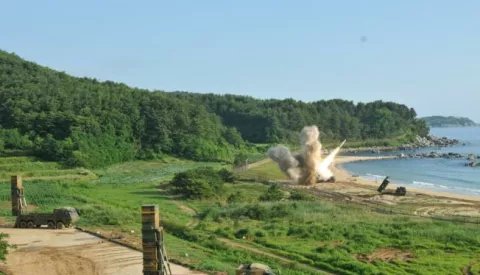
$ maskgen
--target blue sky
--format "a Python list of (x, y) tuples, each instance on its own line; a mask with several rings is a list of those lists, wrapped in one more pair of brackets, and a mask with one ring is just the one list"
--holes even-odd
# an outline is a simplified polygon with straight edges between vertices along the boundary
[(113, 80), (137, 87), (170, 91), (177, 90), (196, 92), (229, 93), (248, 95), (260, 98), (293, 98), (304, 101), (337, 98), (366, 102), (379, 99), (399, 102), (415, 108), (419, 115), (450, 115), (467, 116), (480, 122), (480, 15), (480, 1), (469, 0), (455, 1), (430, 0), (374, 1), (188, 1), (22, 1), (2, 2), (0, 48), (43, 65), (78, 76), (88, 76), (103, 80)]

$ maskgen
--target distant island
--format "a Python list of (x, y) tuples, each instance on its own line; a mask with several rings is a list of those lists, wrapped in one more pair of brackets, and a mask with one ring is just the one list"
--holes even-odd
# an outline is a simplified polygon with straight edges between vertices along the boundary
[(465, 127), (478, 126), (480, 125), (468, 118), (463, 117), (445, 116), (430, 116), (421, 118), (420, 119), (424, 120), (431, 127)]

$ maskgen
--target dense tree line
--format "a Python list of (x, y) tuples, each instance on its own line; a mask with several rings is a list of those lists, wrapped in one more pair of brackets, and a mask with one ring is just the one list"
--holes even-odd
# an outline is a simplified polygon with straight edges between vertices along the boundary
[(355, 140), (390, 137), (406, 134), (417, 134), (425, 135), (428, 130), (423, 122), (416, 119), (415, 111), (403, 105), (381, 101), (365, 104), (339, 100), (322, 101), (307, 103), (291, 100), (261, 100), (242, 96), (181, 93), (151, 92), (108, 81), (100, 82), (94, 79), (73, 77), (24, 60), (14, 54), (0, 51), (0, 148), (27, 150), (44, 159), (60, 161), (70, 165), (96, 167), (133, 159), (149, 159), (161, 157), (165, 154), (197, 160), (218, 160), (233, 161), (236, 153), (255, 148), (251, 143), (297, 142), (298, 131), (306, 124), (318, 124), (325, 139), (348, 139)]
[(149, 92), (110, 82), (100, 82), (93, 79), (71, 77), (66, 74), (42, 67), (5, 52), (0, 52), (0, 128), (0, 137), (4, 137), (3, 148), (30, 150), (36, 155), (49, 160), (60, 160), (72, 165), (95, 167), (138, 158), (148, 159), (167, 154), (197, 160), (232, 160), (236, 150), (240, 150), (246, 146), (237, 129), (223, 126), (219, 117), (194, 103), (160, 92)]
[(324, 140), (339, 140), (343, 139), (354, 140), (389, 138), (407, 135), (419, 135), (424, 136), (428, 134), (429, 130), (425, 123), (417, 118), (415, 110), (404, 105), (391, 102), (376, 101), (369, 103), (361, 103), (355, 104), (351, 101), (336, 99), (327, 101), (323, 100), (307, 103), (291, 99), (279, 100), (261, 100), (246, 96), (228, 95), (199, 94), (180, 92), (175, 93), (178, 98), (187, 99), (191, 102), (196, 102), (200, 105), (206, 106), (208, 110), (220, 116), (225, 125), (233, 127), (239, 130), (243, 138), (251, 142), (260, 143), (289, 142), (298, 142), (298, 133), (304, 125), (318, 125)]

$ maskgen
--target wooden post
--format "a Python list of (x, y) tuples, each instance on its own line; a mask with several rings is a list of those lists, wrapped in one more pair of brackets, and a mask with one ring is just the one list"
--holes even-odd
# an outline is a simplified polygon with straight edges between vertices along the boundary
[(158, 205), (147, 204), (142, 206), (142, 210), (141, 214), (142, 220), (142, 237), (143, 259), (143, 275), (156, 275), (160, 274), (158, 269), (159, 261), (157, 237), (156, 231), (159, 226), (159, 220)]
[(22, 181), (22, 177), (18, 175), (14, 175), (16, 176), (11, 176), (11, 192), (12, 210), (12, 214), (13, 216), (17, 216), (24, 213), (25, 212), (24, 197), (24, 191)]
[(142, 237), (143, 259), (143, 275), (166, 275), (171, 274), (171, 272), (166, 251), (164, 248), (163, 233), (163, 229), (160, 225), (160, 221), (158, 205), (154, 204), (144, 204), (142, 207)]

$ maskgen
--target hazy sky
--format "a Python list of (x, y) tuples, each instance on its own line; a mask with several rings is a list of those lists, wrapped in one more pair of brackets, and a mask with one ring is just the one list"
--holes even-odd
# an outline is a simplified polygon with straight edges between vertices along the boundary
[(367, 1), (244, 1), (92, 1), (6, 1), (2, 2), (0, 48), (41, 64), (78, 76), (88, 76), (103, 80), (114, 80), (138, 87), (152, 89), (241, 94), (262, 98), (293, 98), (305, 101), (338, 98), (364, 102), (379, 99), (395, 101), (414, 107), (420, 116), (437, 114), (467, 116), (480, 122), (480, 0), (449, 1), (435, 0)]

